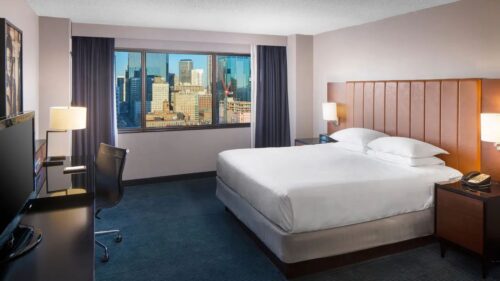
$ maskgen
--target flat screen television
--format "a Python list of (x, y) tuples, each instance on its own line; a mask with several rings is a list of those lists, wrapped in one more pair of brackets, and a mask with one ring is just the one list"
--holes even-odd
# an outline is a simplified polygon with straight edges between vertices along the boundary
[[(0, 261), (8, 260), (25, 252), (35, 234), (33, 227), (19, 226), (23, 214), (28, 207), (30, 200), (36, 196), (35, 188), (34, 161), (34, 113), (30, 112), (6, 118), (0, 118), (0, 250)], [(35, 240), (41, 238), (34, 236)]]

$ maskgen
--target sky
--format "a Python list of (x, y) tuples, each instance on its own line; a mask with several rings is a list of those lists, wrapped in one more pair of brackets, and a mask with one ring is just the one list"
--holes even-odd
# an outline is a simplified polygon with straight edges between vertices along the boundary
[[(178, 75), (179, 71), (178, 62), (182, 59), (191, 59), (193, 62), (193, 69), (203, 69), (205, 74), (207, 73), (208, 61), (207, 55), (180, 54), (169, 54), (169, 72)], [(128, 65), (128, 52), (115, 52), (116, 76), (124, 76)], [(154, 57), (158, 58), (163, 54), (159, 54)], [(139, 53), (134, 53), (134, 55), (139, 55)]]

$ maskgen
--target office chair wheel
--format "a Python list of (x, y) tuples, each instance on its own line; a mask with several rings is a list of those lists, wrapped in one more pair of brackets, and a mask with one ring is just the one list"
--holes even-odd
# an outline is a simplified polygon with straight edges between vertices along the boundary
[(109, 255), (110, 254), (106, 253), (101, 257), (101, 262), (105, 263), (109, 261)]
[(117, 234), (117, 235), (114, 240), (117, 244), (118, 243), (122, 242), (123, 238), (121, 234)]

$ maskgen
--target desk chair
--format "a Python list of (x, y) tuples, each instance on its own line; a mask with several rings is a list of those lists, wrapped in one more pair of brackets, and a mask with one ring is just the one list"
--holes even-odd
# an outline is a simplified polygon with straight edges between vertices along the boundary
[[(103, 209), (113, 207), (121, 201), (124, 191), (122, 183), (122, 175), (128, 150), (115, 147), (102, 143), (99, 146), (98, 154), (95, 163), (95, 191), (96, 209), (95, 218), (100, 219), (99, 214)], [(95, 234), (96, 237), (102, 235), (115, 234), (115, 242), (119, 244), (122, 240), (122, 236), (119, 229), (114, 230), (96, 231)], [(101, 262), (107, 262), (109, 259), (109, 253), (107, 247), (96, 239), (94, 242), (104, 250), (104, 254), (101, 258)]]

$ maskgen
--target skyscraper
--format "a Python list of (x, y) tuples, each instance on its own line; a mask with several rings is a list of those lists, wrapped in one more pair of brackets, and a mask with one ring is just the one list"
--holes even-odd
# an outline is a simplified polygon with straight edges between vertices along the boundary
[(142, 94), (141, 96), (142, 84), (142, 80), (139, 75), (139, 77), (133, 77), (128, 80), (127, 91), (130, 98), (128, 102), (129, 108), (129, 118), (132, 123), (131, 126), (140, 126), (141, 122), (141, 103)]
[(128, 58), (128, 67), (127, 72), (128, 70), (127, 78), (136, 77), (140, 77), (141, 73), (141, 56), (139, 55), (129, 55)]
[(198, 94), (198, 105), (200, 124), (211, 124), (212, 122), (212, 95), (210, 94)]
[(125, 77), (117, 77), (116, 80), (116, 86), (115, 91), (116, 89), (115, 98), (115, 105), (117, 110), (117, 114), (119, 114), (121, 113), (120, 106), (121, 102), (124, 102), (125, 100)]
[(175, 112), (183, 113), (185, 117), (186, 124), (191, 125), (199, 125), (199, 115), (198, 98), (198, 94), (192, 93), (186, 93), (176, 92), (175, 95)]
[(166, 78), (169, 72), (169, 55), (164, 53), (156, 53), (152, 52), (154, 53), (147, 53), (146, 56), (146, 67), (147, 75), (159, 76), (164, 77)]
[(124, 89), (125, 89), (124, 85), (125, 81), (125, 77), (117, 77), (116, 85), (116, 89), (117, 101), (124, 101), (125, 97)]
[[(164, 103), (169, 101), (169, 84), (161, 78), (160, 77), (156, 77), (153, 82), (152, 85), (152, 93), (151, 112), (165, 111), (164, 107)], [(166, 111), (167, 113), (169, 110)]]
[(191, 85), (196, 86), (202, 86), (203, 84), (203, 69), (193, 69), (191, 72)]
[(182, 84), (190, 84), (191, 82), (191, 72), (193, 69), (193, 61), (190, 59), (181, 59), (179, 63), (179, 75), (180, 81), (178, 81)]

